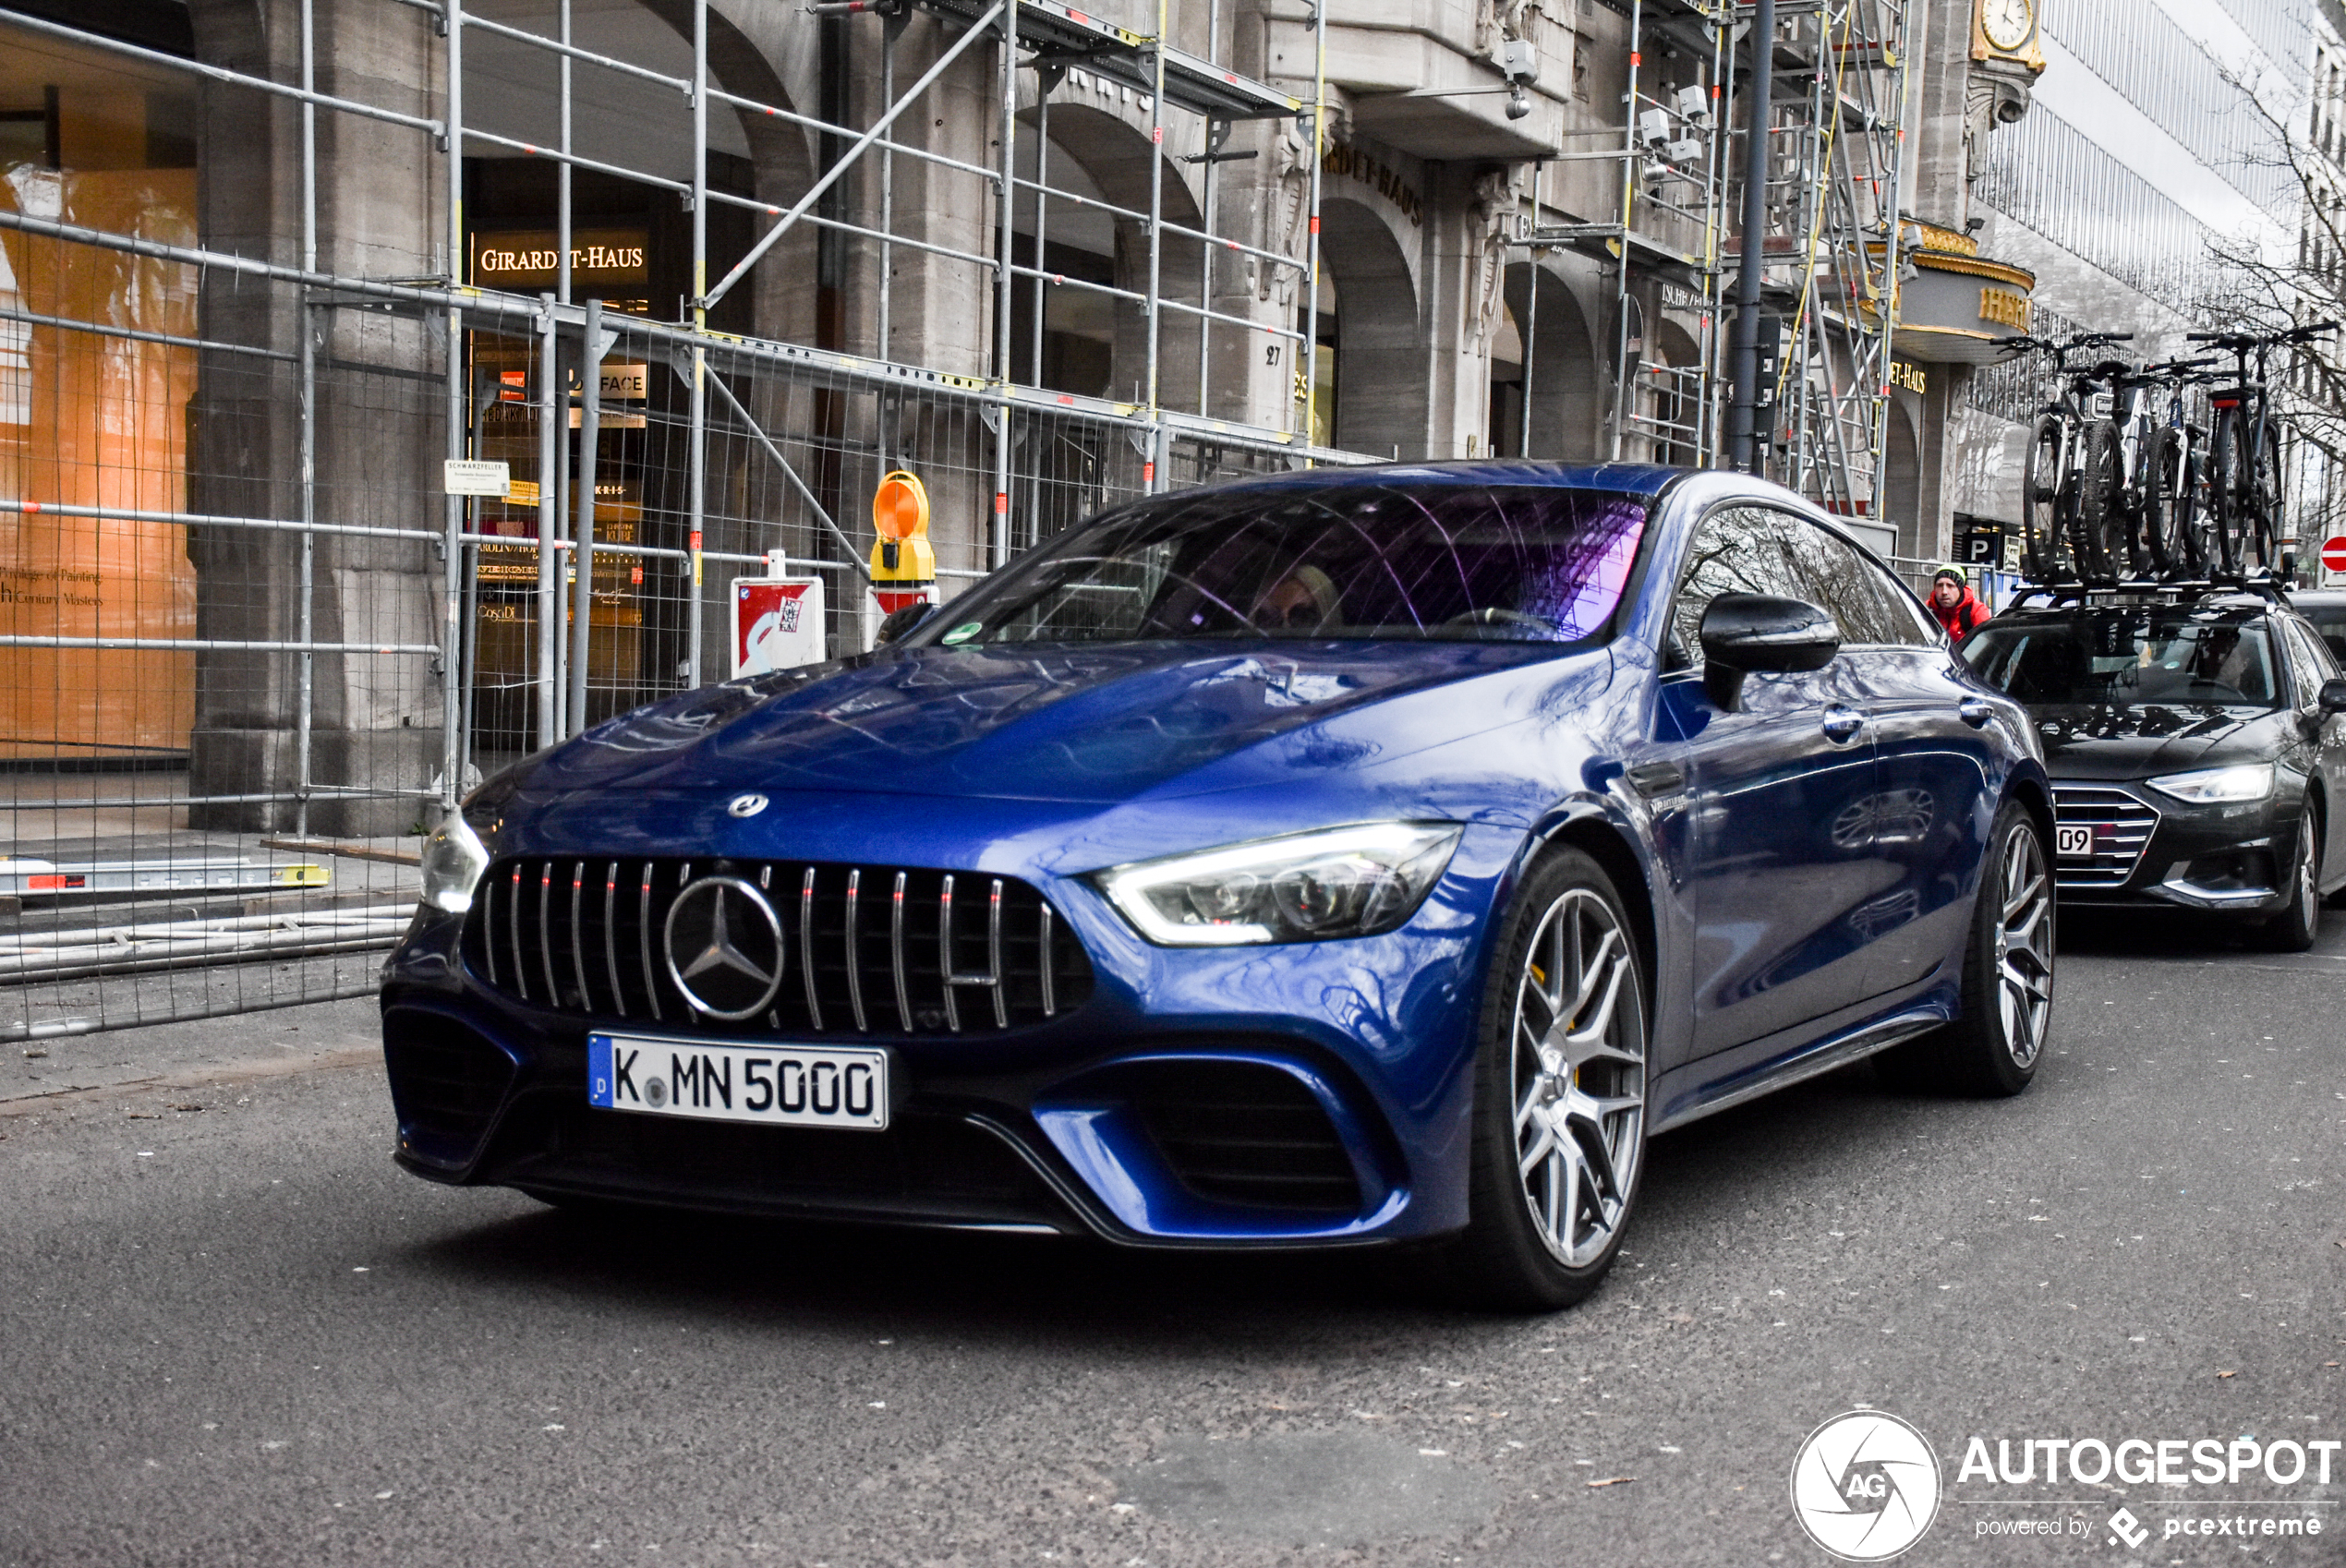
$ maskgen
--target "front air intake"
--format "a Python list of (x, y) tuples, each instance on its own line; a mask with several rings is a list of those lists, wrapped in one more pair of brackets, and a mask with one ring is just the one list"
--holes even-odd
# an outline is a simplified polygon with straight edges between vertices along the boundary
[(1360, 1208), (1361, 1193), (1351, 1160), (1319, 1098), (1296, 1077), (1273, 1066), (1252, 1062), (1206, 1060), (1134, 1064), (1120, 1080), (1166, 1165), (1192, 1195), (1212, 1203), (1295, 1212), (1352, 1214)]
[(402, 1137), (408, 1144), (432, 1159), (460, 1164), (471, 1160), (512, 1084), (515, 1069), (514, 1060), (478, 1031), (446, 1015), (417, 1007), (393, 1007), (385, 1012), (383, 1027), (386, 1067)]

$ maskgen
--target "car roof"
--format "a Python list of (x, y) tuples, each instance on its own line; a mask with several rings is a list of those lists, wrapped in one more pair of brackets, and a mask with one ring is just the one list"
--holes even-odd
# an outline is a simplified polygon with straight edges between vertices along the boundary
[(1515, 459), (1470, 459), (1319, 467), (1291, 473), (1245, 477), (1216, 488), (1221, 490), (1301, 491), (1362, 482), (1437, 486), (1512, 485), (1595, 490), (1654, 498), (1676, 479), (1694, 470), (1661, 464), (1616, 463), (1579, 464)]

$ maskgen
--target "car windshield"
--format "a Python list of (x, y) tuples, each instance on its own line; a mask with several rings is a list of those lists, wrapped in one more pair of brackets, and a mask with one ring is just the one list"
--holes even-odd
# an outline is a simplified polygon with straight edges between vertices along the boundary
[(1137, 503), (1071, 531), (948, 608), (914, 640), (945, 645), (1179, 639), (1413, 639), (1574, 642), (1598, 632), (1618, 603), (1644, 527), (1646, 505), (1634, 496), (1554, 487), (1431, 483), (1384, 476), (1300, 489), (1203, 490)]
[(2032, 617), (1988, 622), (1964, 642), (1960, 651), (1979, 674), (2026, 704), (2129, 706), (2195, 705), (2267, 707), (2275, 706), (2278, 685), (2268, 633), (2255, 613), (2162, 609), (2083, 610), (2071, 615)]

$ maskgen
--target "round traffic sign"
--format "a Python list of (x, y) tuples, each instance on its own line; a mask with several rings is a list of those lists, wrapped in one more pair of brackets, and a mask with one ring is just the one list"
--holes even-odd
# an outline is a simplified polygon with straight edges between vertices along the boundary
[(2325, 540), (2321, 548), (2320, 556), (2323, 567), (2329, 572), (2346, 573), (2346, 536), (2334, 536)]

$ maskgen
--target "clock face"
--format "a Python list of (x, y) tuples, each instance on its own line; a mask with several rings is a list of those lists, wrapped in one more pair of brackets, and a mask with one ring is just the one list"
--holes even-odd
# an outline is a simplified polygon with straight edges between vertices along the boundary
[(2034, 0), (1982, 0), (1980, 13), (1982, 30), (1989, 42), (1999, 49), (2016, 50), (2027, 42), (2034, 30)]

